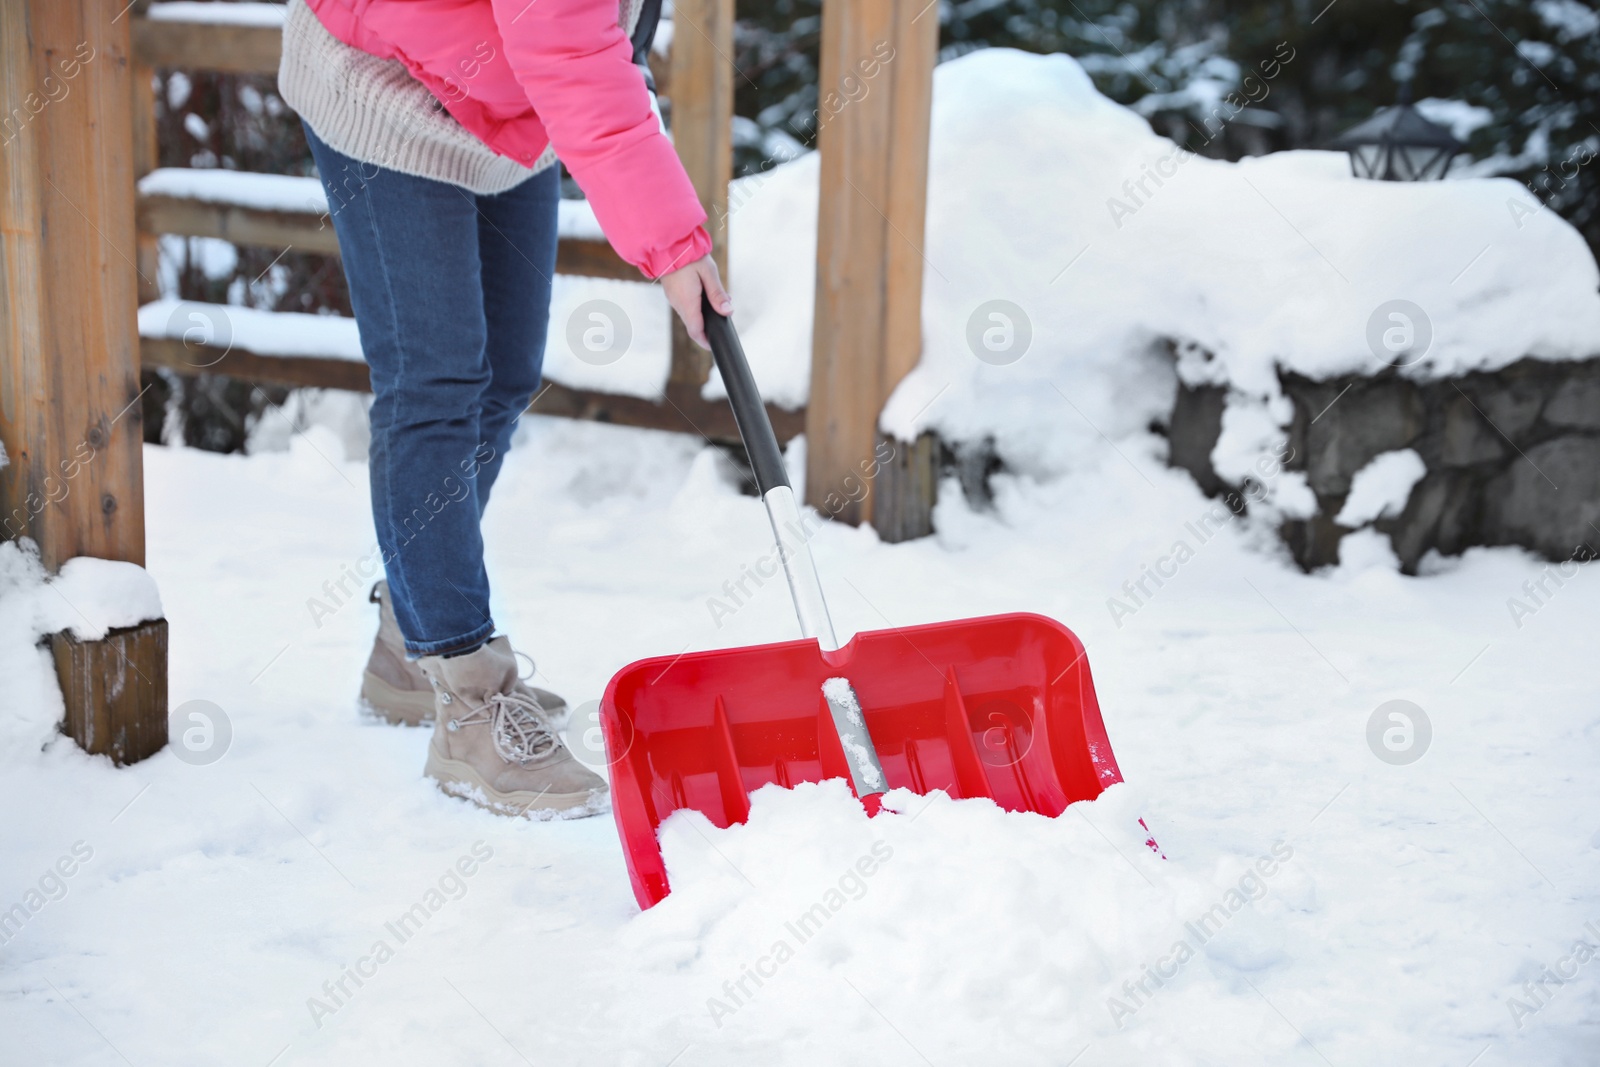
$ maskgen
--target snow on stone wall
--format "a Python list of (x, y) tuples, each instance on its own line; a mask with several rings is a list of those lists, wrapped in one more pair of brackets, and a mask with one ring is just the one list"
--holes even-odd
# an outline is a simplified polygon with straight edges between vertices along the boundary
[[(1595, 444), (1555, 415), (1534, 418), (1524, 437), (1462, 408), (1453, 382), (1469, 374), (1484, 398), (1496, 393), (1482, 376), (1531, 361), (1551, 403), (1566, 374), (1600, 352), (1600, 272), (1580, 235), (1521, 186), (1504, 178), (1387, 184), (1353, 179), (1342, 153), (1288, 152), (1230, 163), (1194, 156), (1153, 132), (1143, 118), (1100, 95), (1075, 60), (993, 48), (943, 64), (935, 72), (923, 304), (924, 356), (889, 401), (881, 425), (904, 439), (930, 429), (954, 443), (988, 440), (1009, 469), (1052, 476), (1075, 468), (1104, 434), (1137, 462), (1163, 463), (1165, 446), (1148, 428), (1169, 419), (1177, 390), (1221, 390), (1220, 426), (1202, 466), (1229, 485), (1288, 443), (1305, 398), (1286, 395), (1283, 382), (1389, 382), (1395, 391), (1438, 398), (1440, 423), (1418, 450), (1435, 472), (1466, 425), (1487, 454), (1541, 448), (1551, 463), (1581, 469)], [(757, 377), (772, 400), (798, 406), (808, 390), (814, 271), (794, 267), (814, 260), (817, 160), (814, 153), (733, 185), (731, 275), (741, 329)], [(1354, 469), (1324, 453), (1362, 417), (1357, 390), (1301, 438), (1311, 452), (1288, 465), (1311, 476), (1276, 479), (1251, 507), (1262, 522), (1333, 522)], [(1523, 472), (1484, 460), (1480, 480), (1500, 492), (1539, 496)], [(1490, 535), (1474, 517), (1466, 541), (1489, 535), (1532, 546), (1545, 543), (1508, 516)], [(1444, 510), (1498, 515), (1476, 490)], [(1417, 435), (1385, 431), (1381, 451), (1409, 447)], [(1450, 474), (1420, 483), (1428, 495)], [(1575, 511), (1556, 525), (1565, 541)], [(1325, 545), (1301, 559), (1330, 556)], [(1378, 454), (1362, 446), (1360, 464)]]

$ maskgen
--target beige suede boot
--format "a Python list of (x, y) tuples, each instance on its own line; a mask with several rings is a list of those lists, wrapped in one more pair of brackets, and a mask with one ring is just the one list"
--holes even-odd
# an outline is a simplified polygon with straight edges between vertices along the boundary
[[(386, 581), (380, 580), (372, 588), (368, 601), (378, 604), (380, 609), (379, 627), (363, 676), (360, 697), (364, 708), (374, 716), (392, 724), (414, 726), (433, 722), (435, 713), (435, 693), (427, 677), (414, 660), (409, 659), (390, 598)], [(548, 722), (556, 729), (563, 729), (570, 716), (570, 708), (562, 697), (545, 689), (528, 686), (520, 678), (516, 684), (517, 691), (535, 702)], [(508, 639), (502, 636), (491, 639), (491, 644), (496, 644), (511, 652)]]
[(426, 676), (407, 656), (402, 635), (389, 596), (387, 582), (381, 579), (373, 586), (368, 600), (379, 605), (379, 628), (363, 674), (360, 696), (365, 709), (375, 716), (391, 724), (415, 726), (431, 721), (435, 711), (435, 693)]
[(468, 654), (454, 657), (426, 656), (417, 661), (436, 691), (436, 722), (424, 771), (445, 791), (499, 813), (543, 819), (583, 817), (609, 810), (608, 788), (604, 780), (574, 759), (532, 699), (517, 691), (517, 661), (507, 644), (491, 642)]

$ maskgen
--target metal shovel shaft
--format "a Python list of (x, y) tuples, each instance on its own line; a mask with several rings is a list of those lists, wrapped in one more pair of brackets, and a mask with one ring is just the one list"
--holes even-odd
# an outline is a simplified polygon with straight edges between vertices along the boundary
[[(817, 640), (825, 653), (840, 647), (826, 604), (798, 506), (783, 461), (781, 450), (731, 321), (714, 310), (705, 296), (701, 298), (707, 338), (726, 388), (735, 419), (769, 519), (803, 636)], [(839, 677), (823, 689), (858, 797), (884, 792), (885, 779), (876, 748), (868, 732), (859, 702), (847, 680)]]

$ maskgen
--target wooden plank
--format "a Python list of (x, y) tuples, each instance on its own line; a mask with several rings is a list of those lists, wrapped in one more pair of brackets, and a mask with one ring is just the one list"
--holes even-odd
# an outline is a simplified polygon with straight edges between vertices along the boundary
[(103, 640), (81, 642), (65, 632), (52, 635), (51, 647), (66, 707), (63, 731), (88, 753), (108, 755), (117, 766), (136, 762), (156, 753), (168, 742), (167, 703), (167, 679), (168, 623), (157, 620), (110, 632)]
[(734, 0), (676, 0), (673, 9), (674, 36), (671, 54), (671, 122), (674, 145), (709, 218), (707, 224), (719, 269), (727, 275), (727, 189), (732, 173), (732, 133), (734, 69), (732, 65)]
[(911, 443), (880, 437), (878, 455), (888, 457), (880, 466), (871, 482), (870, 494), (875, 497), (872, 523), (882, 539), (892, 543), (915, 539), (932, 534), (932, 509), (937, 497), (941, 447), (937, 435), (924, 433)]
[(45, 343), (41, 193), (43, 185), (38, 176), (39, 140), (31, 125), (38, 120), (30, 109), (49, 107), (36, 81), (33, 57), (28, 48), (29, 21), (26, 4), (17, 0), (0, 0), (0, 99), (15, 109), (3, 118), (4, 145), (0, 147), (0, 171), (5, 177), (0, 189), (0, 280), (4, 286), (4, 299), (0, 301), (0, 439), (11, 463), (0, 469), (0, 519), (6, 540), (30, 533), (35, 511), (42, 511), (48, 494), (32, 494), (31, 482), (44, 480), (43, 472), (34, 477), (29, 449), (32, 438), (44, 436), (48, 399), (47, 366), (40, 355)]
[(666, 97), (670, 94), (671, 76), (671, 68), (670, 47), (666, 55), (652, 48), (647, 59), (648, 64), (658, 97)]
[(152, 19), (136, 17), (131, 19), (134, 55), (139, 63), (155, 68), (178, 68), (244, 74), (276, 74), (279, 68), (282, 32), (278, 27)]
[[(0, 275), (6, 287), (0, 324), (0, 436), (11, 463), (0, 471), (0, 519), (9, 537), (32, 536), (49, 570), (78, 555), (140, 563), (144, 561), (142, 438), (137, 340), (130, 19), (110, 16), (99, 0), (0, 0), (0, 99), (23, 102), (27, 117), (0, 155)], [(155, 621), (92, 643), (57, 634), (51, 641), (65, 705), (65, 731), (92, 751), (108, 752), (118, 763), (141, 759), (162, 746), (166, 737), (166, 624)]]
[(638, 269), (618, 255), (606, 240), (563, 238), (558, 243), (556, 271), (561, 274), (641, 282), (647, 281)]
[[(157, 168), (159, 157), (159, 142), (156, 118), (154, 84), (155, 70), (147, 64), (137, 61), (137, 55), (131, 71), (132, 87), (133, 164), (135, 181)], [(137, 238), (136, 262), (138, 279), (137, 300), (142, 304), (159, 298), (159, 251), (157, 235), (141, 231)], [(134, 0), (130, 13), (142, 17), (151, 0)]]
[(274, 248), (293, 248), (300, 251), (332, 255), (338, 254), (337, 238), (328, 217), (317, 212), (272, 210), (155, 194), (141, 194), (138, 198), (138, 224), (141, 232), (149, 235), (169, 234), (217, 238), (237, 244)]
[(328, 388), (370, 393), (370, 376), (366, 363), (337, 358), (263, 355), (235, 348), (218, 352), (201, 346), (188, 347), (179, 339), (146, 337), (140, 343), (142, 365), (147, 368), (162, 368), (182, 374), (221, 374), (255, 383), (310, 388)]
[[(138, 226), (143, 235), (173, 234), (187, 236), (220, 238), (235, 244), (273, 248), (291, 248), (303, 252), (338, 256), (337, 236), (326, 216), (313, 211), (284, 211), (155, 194), (141, 194), (138, 199)], [(645, 280), (638, 270), (619, 256), (605, 240), (565, 238), (558, 243), (557, 269), (558, 273), (641, 282)]]
[[(872, 464), (879, 416), (891, 391), (921, 357), (920, 323), (929, 120), (938, 24), (936, 12), (921, 0), (886, 0), (871, 4), (824, 4), (820, 80), (819, 148), (821, 152), (817, 276), (811, 391), (807, 423), (807, 502), (817, 506)], [(885, 494), (881, 488), (849, 503), (838, 517), (851, 522), (872, 522)], [(921, 526), (906, 521), (902, 511), (881, 535)]]
[(0, 434), (12, 463), (0, 471), (0, 520), (9, 536), (29, 536), (38, 542), (47, 568), (80, 554), (143, 563), (144, 541), (136, 308), (136, 288), (128, 20), (111, 21), (96, 0), (4, 0), (5, 99), (22, 100), (63, 84), (0, 155), (5, 194), (0, 212), (0, 257), (4, 262), (6, 328), (0, 340)]
[[(726, 401), (707, 401), (701, 398), (698, 387), (671, 382), (660, 400), (572, 389), (549, 381), (529, 409), (531, 413), (555, 415), (653, 429), (694, 434), (718, 444), (737, 445), (740, 440), (737, 427)], [(804, 431), (804, 413), (767, 404), (767, 411), (781, 445)]]
[[(713, 256), (726, 284), (729, 280), (727, 253), (728, 185), (732, 175), (733, 62), (734, 0), (676, 0), (673, 6), (674, 32), (671, 51), (671, 126), (675, 147), (708, 216), (707, 227), (713, 242)], [(706, 382), (711, 365), (710, 354), (693, 343), (674, 314), (672, 321), (671, 381), (697, 385)]]
[[(253, 74), (277, 74), (281, 54), (281, 31), (274, 27), (229, 25), (202, 21), (156, 20), (134, 18), (132, 30), (134, 54), (138, 63), (158, 68), (171, 68)], [(659, 94), (667, 94), (671, 81), (670, 59), (652, 51), (649, 61)], [(137, 3), (132, 10), (141, 15), (149, 3)]]
[[(573, 388), (547, 381), (528, 410), (532, 413), (699, 435), (720, 444), (736, 444), (740, 438), (730, 410), (724, 401), (706, 401), (699, 396), (699, 388), (670, 383), (663, 397), (656, 400)], [(177, 339), (143, 338), (141, 348), (145, 367), (161, 367), (182, 374), (223, 374), (243, 380), (302, 388), (331, 388), (363, 392), (370, 391), (370, 380), (366, 364), (335, 358), (263, 355), (235, 349), (217, 353), (200, 348), (188, 348)], [(768, 405), (767, 410), (781, 443), (785, 443), (804, 430), (804, 412)]]

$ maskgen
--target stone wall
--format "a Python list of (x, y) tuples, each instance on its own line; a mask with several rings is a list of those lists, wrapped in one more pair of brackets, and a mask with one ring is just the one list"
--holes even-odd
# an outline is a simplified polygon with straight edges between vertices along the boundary
[[(1411, 447), (1422, 457), (1428, 472), (1415, 487), (1402, 514), (1374, 524), (1389, 536), (1405, 573), (1412, 573), (1429, 548), (1455, 555), (1474, 545), (1520, 545), (1555, 561), (1600, 548), (1600, 358), (1582, 362), (1547, 362), (1526, 358), (1499, 371), (1417, 383), (1393, 373), (1317, 381), (1281, 372), (1280, 385), (1295, 407), (1288, 440), (1294, 451), (1288, 469), (1305, 470), (1319, 510), (1311, 519), (1285, 521), (1280, 531), (1298, 563), (1307, 570), (1337, 562), (1339, 540), (1349, 530), (1335, 523), (1356, 472), (1381, 453)], [(1226, 391), (1220, 386), (1180, 387), (1168, 428), (1171, 464), (1189, 471), (1209, 496), (1229, 489), (1213, 468), (1209, 457), (1219, 435)]]

